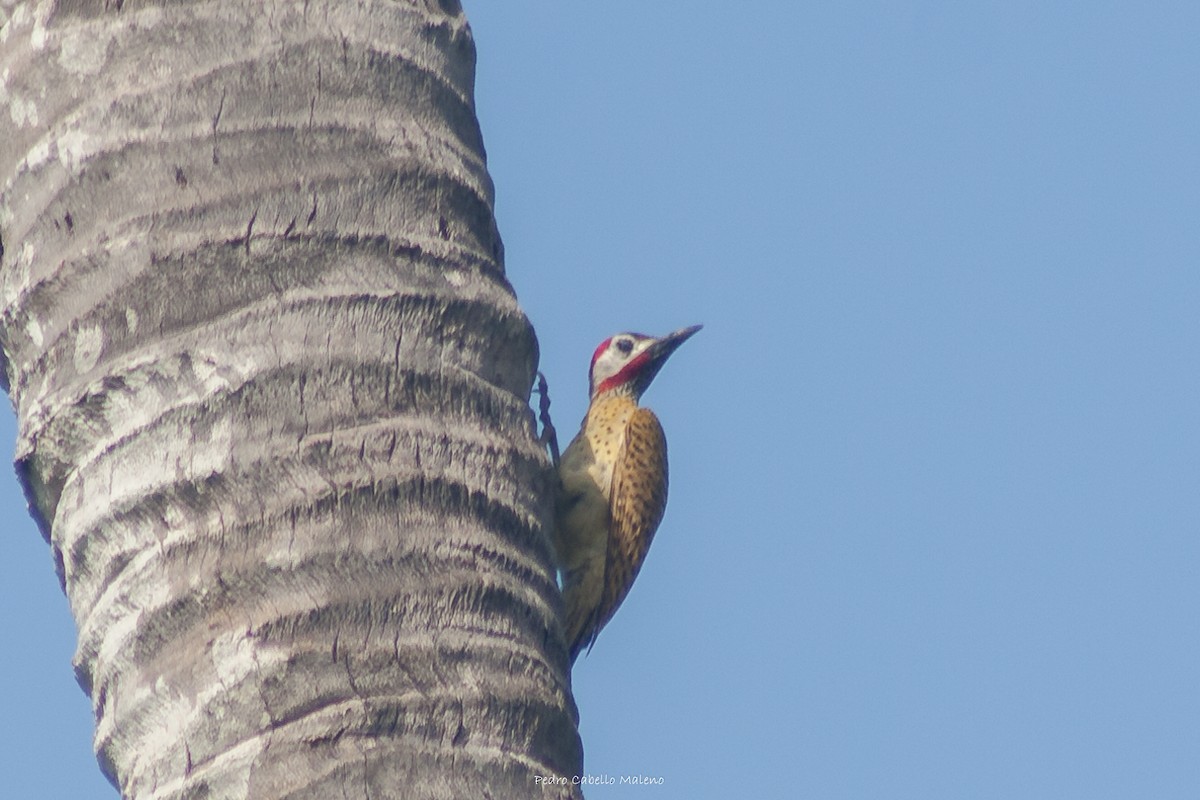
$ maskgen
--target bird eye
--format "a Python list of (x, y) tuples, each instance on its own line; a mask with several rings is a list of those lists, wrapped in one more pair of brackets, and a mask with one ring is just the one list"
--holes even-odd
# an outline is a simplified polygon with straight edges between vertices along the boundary
[(633, 342), (628, 339), (621, 339), (616, 342), (617, 349), (622, 353), (627, 355), (633, 350)]

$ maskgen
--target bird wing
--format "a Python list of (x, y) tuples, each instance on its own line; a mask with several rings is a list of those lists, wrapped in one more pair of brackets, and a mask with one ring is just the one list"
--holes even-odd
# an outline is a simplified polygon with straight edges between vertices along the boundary
[(599, 632), (614, 614), (628, 593), (643, 563), (655, 532), (661, 522), (667, 502), (668, 482), (667, 446), (663, 430), (657, 418), (648, 408), (637, 408), (629, 419), (623, 443), (614, 466), (610, 496), (610, 525), (601, 598), (572, 649), (572, 659), (586, 646), (590, 649)]

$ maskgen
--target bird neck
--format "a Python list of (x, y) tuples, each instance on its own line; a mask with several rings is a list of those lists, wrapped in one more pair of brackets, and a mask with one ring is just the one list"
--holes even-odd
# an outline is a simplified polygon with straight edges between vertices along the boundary
[(601, 419), (610, 419), (616, 416), (621, 416), (627, 407), (636, 408), (638, 404), (636, 396), (631, 392), (624, 392), (612, 390), (598, 394), (594, 397), (589, 405), (587, 413), (583, 421), (583, 426), (587, 427), (588, 423)]
[(590, 405), (594, 406), (603, 402), (625, 402), (637, 405), (639, 396), (633, 381), (628, 381), (623, 383), (609, 386), (601, 385), (600, 389), (592, 394)]

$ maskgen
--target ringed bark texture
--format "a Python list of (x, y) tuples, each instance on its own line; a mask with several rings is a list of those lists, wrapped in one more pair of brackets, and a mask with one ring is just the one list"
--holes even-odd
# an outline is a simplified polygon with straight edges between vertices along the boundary
[(535, 442), (528, 402), (537, 344), (506, 280), (473, 96), (474, 46), (457, 0), (156, 2), (62, 0), (0, 5), (0, 333), (6, 385), (18, 412), (17, 462), (35, 516), (52, 545), (79, 629), (76, 669), (97, 714), (96, 748), (105, 771), (128, 798), (573, 797), (579, 791), (535, 776), (572, 776), (583, 766), (548, 545), (547, 459)]

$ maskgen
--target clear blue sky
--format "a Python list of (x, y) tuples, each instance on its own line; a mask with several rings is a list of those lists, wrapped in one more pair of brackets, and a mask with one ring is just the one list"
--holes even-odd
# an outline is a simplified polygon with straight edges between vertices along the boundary
[[(672, 450), (672, 501), (638, 584), (574, 676), (589, 774), (661, 776), (663, 786), (591, 788), (588, 798), (899, 798), (1194, 799), (1200, 792), (1200, 117), (1200, 4), (1189, 3), (600, 3), (467, 0), (479, 51), (478, 100), (511, 281), (538, 331), (560, 431), (568, 438), (584, 410), (587, 361), (595, 344), (618, 329), (658, 333), (700, 321), (707, 327), (676, 354), (645, 398), (663, 420)], [(90, 755), (90, 710), (70, 671), (74, 632), (42, 541), (10, 480), (0, 482), (2, 640), (0, 712), (0, 746), (0, 776), (13, 797), (112, 798)]]

